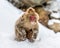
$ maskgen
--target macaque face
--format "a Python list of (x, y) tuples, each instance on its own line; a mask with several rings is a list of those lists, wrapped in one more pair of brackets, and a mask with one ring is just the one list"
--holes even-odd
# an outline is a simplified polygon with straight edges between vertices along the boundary
[(36, 22), (37, 20), (37, 19), (36, 15), (30, 14), (29, 15), (28, 13), (27, 18), (29, 21), (30, 22)]
[(34, 9), (31, 9), (27, 10), (25, 14), (25, 18), (30, 22), (37, 22), (39, 17), (37, 13), (36, 13)]

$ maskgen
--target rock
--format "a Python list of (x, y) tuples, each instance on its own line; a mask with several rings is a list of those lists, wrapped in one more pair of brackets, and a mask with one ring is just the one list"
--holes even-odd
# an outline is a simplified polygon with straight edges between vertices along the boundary
[(10, 2), (15, 6), (20, 9), (25, 9), (29, 7), (33, 7), (39, 5), (41, 5), (48, 2), (49, 1), (51, 0), (37, 0), (39, 1), (35, 0), (7, 0)]

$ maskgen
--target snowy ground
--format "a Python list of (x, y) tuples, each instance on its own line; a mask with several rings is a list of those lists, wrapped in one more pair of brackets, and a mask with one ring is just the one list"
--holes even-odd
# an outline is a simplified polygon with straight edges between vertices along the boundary
[(44, 25), (39, 24), (40, 26), (39, 25), (40, 39), (42, 40), (39, 41), (34, 42), (36, 43), (31, 43), (26, 40), (27, 41), (22, 42), (18, 42), (15, 40), (14, 39), (15, 35), (14, 34), (14, 29), (15, 21), (24, 13), (20, 10), (19, 10), (13, 6), (5, 0), (0, 0), (0, 48), (60, 48), (60, 33), (56, 33), (55, 35), (54, 31), (50, 30), (43, 26)]

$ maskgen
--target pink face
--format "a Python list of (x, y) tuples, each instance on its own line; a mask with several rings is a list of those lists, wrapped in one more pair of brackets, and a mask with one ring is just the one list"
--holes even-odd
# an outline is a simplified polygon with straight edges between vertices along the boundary
[(35, 21), (36, 17), (32, 15), (31, 17), (30, 15), (30, 21)]

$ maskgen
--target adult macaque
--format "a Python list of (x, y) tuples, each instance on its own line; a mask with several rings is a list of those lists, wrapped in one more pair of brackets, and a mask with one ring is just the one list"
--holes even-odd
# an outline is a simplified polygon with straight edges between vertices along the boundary
[(20, 41), (23, 41), (27, 39), (31, 42), (34, 42), (37, 37), (38, 31), (38, 24), (39, 16), (35, 11), (34, 9), (30, 7), (31, 8), (28, 8), (26, 12), (22, 15), (23, 16), (19, 18), (16, 22), (15, 29), (16, 39)]

